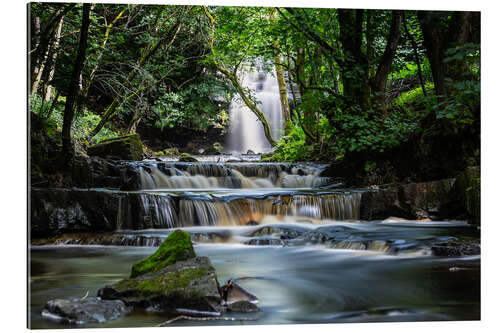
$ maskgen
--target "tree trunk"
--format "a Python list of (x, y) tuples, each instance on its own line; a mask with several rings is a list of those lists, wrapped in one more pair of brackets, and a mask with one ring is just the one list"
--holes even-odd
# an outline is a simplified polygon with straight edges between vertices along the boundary
[(57, 24), (64, 15), (77, 5), (75, 4), (69, 4), (65, 6), (61, 6), (54, 11), (51, 18), (43, 30), (39, 34), (39, 38), (37, 46), (32, 52), (33, 52), (30, 56), (31, 59), (34, 59), (37, 66), (34, 67), (32, 77), (34, 80), (31, 86), (31, 94), (35, 93), (38, 89), (45, 65), (49, 55), (52, 36)]
[(289, 134), (291, 130), (291, 126), (290, 111), (287, 94), (287, 87), (285, 79), (283, 67), (280, 64), (281, 60), (279, 56), (276, 56), (274, 60), (275, 64), (275, 68), (279, 91), (281, 107), (283, 118), (284, 123), (285, 135)]
[(88, 30), (90, 23), (90, 4), (84, 2), (82, 12), (82, 23), (80, 33), (79, 47), (78, 48), (76, 59), (71, 78), (68, 96), (67, 96), (64, 110), (64, 114), (62, 134), (62, 140), (63, 154), (65, 159), (70, 158), (73, 154), (73, 149), (71, 139), (71, 128), (74, 116), (74, 103), (78, 93), (78, 82), (83, 67), (87, 45)]
[(58, 101), (58, 99), (60, 95), (60, 90), (57, 90), (56, 96), (52, 102), (48, 112), (45, 118), (47, 120), (49, 120), (50, 119), (54, 109)]
[(62, 28), (64, 19), (64, 16), (62, 16), (59, 22), (57, 30), (55, 34), (55, 38), (54, 43), (52, 47), (53, 48), (52, 53), (52, 59), (47, 79), (46, 89), (44, 97), (45, 102), (50, 100), (52, 87), (51, 83), (55, 73), (57, 56), (58, 54), (58, 49), (60, 41)]
[(373, 81), (372, 92), (376, 95), (375, 98), (378, 103), (385, 111), (385, 90), (389, 73), (391, 69), (393, 60), (398, 46), (401, 33), (401, 26), (403, 14), (403, 11), (395, 10), (392, 13), (392, 17), (389, 35), (387, 38), (387, 44), (378, 66), (376, 74)]
[(434, 83), (435, 87), (435, 91), (438, 101), (442, 101), (446, 95), (445, 79), (446, 65), (443, 61), (444, 59), (444, 38), (443, 33), (440, 28), (440, 23), (442, 14), (438, 12), (428, 11), (418, 11), (417, 14), (424, 38), (424, 44), (431, 68)]
[(343, 87), (343, 95), (351, 104), (356, 105), (362, 110), (368, 105), (369, 88), (368, 83), (368, 62), (366, 58), (361, 52), (362, 32), (363, 21), (364, 17), (363, 10), (343, 9), (338, 10), (340, 34), (340, 41), (342, 46), (344, 57), (340, 65)]
[(420, 58), (418, 54), (418, 46), (410, 32), (407, 26), (407, 22), (405, 17), (403, 17), (403, 23), (405, 32), (412, 46), (416, 64), (417, 64), (417, 71), (423, 94), (427, 97), (427, 94), (421, 68)]
[(387, 42), (386, 47), (383, 54), (378, 66), (373, 85), (373, 91), (377, 93), (383, 93), (385, 89), (387, 81), (388, 75), (391, 69), (394, 56), (396, 52), (400, 37), (402, 19), (403, 11), (395, 10), (392, 13), (392, 18), (390, 30), (389, 35), (387, 38)]
[(34, 70), (34, 74), (35, 78), (31, 87), (31, 94), (36, 94), (42, 77), (47, 61), (49, 57), (50, 49), (50, 47), (47, 47), (44, 55), (41, 61), (39, 66), (37, 66)]

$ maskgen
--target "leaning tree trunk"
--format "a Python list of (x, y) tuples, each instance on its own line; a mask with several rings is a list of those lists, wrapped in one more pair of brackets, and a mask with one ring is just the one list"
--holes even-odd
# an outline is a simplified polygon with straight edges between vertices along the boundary
[(82, 23), (80, 33), (80, 39), (76, 59), (71, 77), (68, 96), (67, 96), (64, 110), (64, 114), (62, 134), (62, 145), (64, 157), (68, 158), (72, 156), (73, 150), (71, 139), (71, 128), (74, 116), (74, 103), (79, 91), (79, 79), (83, 66), (88, 41), (87, 40), (90, 21), (89, 17), (91, 3), (84, 3), (82, 11)]
[(55, 34), (55, 38), (53, 46), (52, 57), (50, 68), (47, 79), (47, 84), (45, 93), (44, 98), (45, 101), (49, 101), (51, 96), (52, 87), (51, 82), (54, 76), (56, 67), (56, 62), (58, 53), (58, 49), (60, 41), (62, 28), (64, 19), (64, 16), (62, 16), (59, 22), (57, 30)]
[(392, 10), (392, 17), (389, 35), (388, 34), (386, 47), (378, 66), (373, 82), (372, 88), (375, 95), (375, 99), (385, 112), (385, 90), (389, 73), (391, 69), (393, 60), (398, 46), (401, 33), (401, 28), (403, 13), (403, 11), (397, 10)]

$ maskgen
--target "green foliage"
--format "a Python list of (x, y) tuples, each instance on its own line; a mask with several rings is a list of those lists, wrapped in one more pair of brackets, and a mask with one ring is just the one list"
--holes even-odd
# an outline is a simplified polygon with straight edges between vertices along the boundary
[[(410, 104), (421, 103), (425, 102), (425, 97), (423, 94), (422, 88), (419, 84), (419, 86), (411, 90), (402, 93), (396, 98), (392, 101), (391, 105), (394, 107), (406, 108)], [(426, 82), (425, 87), (427, 92), (431, 92), (434, 88), (434, 84), (431, 82)]]
[(311, 146), (307, 146), (305, 142), (305, 135), (301, 127), (294, 126), (291, 131), (289, 135), (285, 136), (280, 139), (275, 147), (275, 154), (269, 159), (275, 161), (306, 161), (311, 158), (312, 148)]
[[(42, 103), (42, 97), (37, 94), (30, 95), (30, 109), (45, 119), (44, 123), (45, 131), (49, 137), (56, 140), (60, 140), (64, 117), (63, 113), (64, 109), (65, 97), (60, 97), (58, 103), (53, 100)], [(75, 117), (72, 128), (73, 137), (79, 145), (88, 143), (86, 138), (91, 131), (99, 122), (101, 117), (84, 108), (82, 114), (76, 114)], [(117, 137), (120, 135), (117, 131), (111, 129), (109, 125), (104, 127), (102, 131), (95, 137), (97, 141)], [(56, 103), (52, 112), (49, 118), (46, 118), (52, 103)]]
[(419, 130), (419, 125), (415, 115), (409, 114), (403, 111), (394, 110), (385, 118), (379, 117), (376, 110), (365, 110), (365, 112), (359, 114), (355, 114), (348, 112), (338, 112), (335, 118), (335, 123), (340, 124), (338, 139), (336, 144), (340, 152), (345, 152), (349, 151), (356, 152), (360, 152), (364, 151), (371, 152), (382, 152), (395, 147), (408, 140), (412, 134)]

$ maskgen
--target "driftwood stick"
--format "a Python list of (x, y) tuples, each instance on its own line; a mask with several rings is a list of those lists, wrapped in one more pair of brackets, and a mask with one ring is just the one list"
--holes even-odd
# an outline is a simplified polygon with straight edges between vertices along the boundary
[(229, 321), (254, 321), (258, 319), (259, 318), (244, 318), (222, 317), (194, 317), (182, 315), (169, 320), (164, 322), (156, 326), (159, 327), (164, 327), (176, 321), (183, 320), (204, 321), (216, 320)]

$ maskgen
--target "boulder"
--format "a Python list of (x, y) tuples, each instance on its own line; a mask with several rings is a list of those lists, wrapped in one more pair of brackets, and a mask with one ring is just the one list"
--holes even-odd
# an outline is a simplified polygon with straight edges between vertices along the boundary
[(115, 157), (119, 158), (123, 160), (142, 160), (143, 151), (142, 147), (142, 143), (139, 134), (131, 134), (125, 136), (104, 140), (103, 140), (97, 144), (93, 145), (88, 148), (87, 152), (89, 156), (99, 156), (105, 158)]
[(120, 300), (104, 300), (94, 297), (90, 297), (82, 299), (78, 298), (64, 299), (59, 299), (51, 300), (46, 303), (41, 317), (51, 320), (69, 324), (102, 323), (106, 321), (115, 319), (128, 313), (131, 311), (131, 307), (126, 306), (124, 302)]
[(400, 185), (378, 190), (365, 192), (362, 194), (360, 211), (362, 219), (368, 220), (379, 219), (385, 219), (391, 216), (396, 216), (411, 220), (420, 219), (434, 219), (455, 217), (458, 213), (449, 209), (455, 200), (452, 195), (455, 181), (455, 178), (435, 181)]
[(124, 279), (113, 285), (104, 287), (98, 291), (98, 296), (107, 300), (119, 299), (129, 305), (146, 309), (153, 308), (165, 310), (186, 309), (197, 311), (216, 312), (221, 312), (219, 287), (215, 271), (208, 257), (196, 257), (191, 259), (176, 262), (153, 272), (143, 274), (133, 278)]
[(186, 153), (182, 153), (179, 157), (179, 162), (198, 162), (198, 160), (190, 155)]
[(472, 167), (467, 167), (457, 178), (453, 191), (454, 197), (461, 207), (465, 207), (466, 214), (472, 223), (476, 224), (480, 224), (480, 200), (481, 202), (480, 193), (480, 166), (474, 166)]
[(133, 278), (146, 273), (158, 271), (169, 265), (176, 263), (178, 261), (188, 260), (196, 257), (191, 241), (190, 236), (188, 233), (181, 230), (176, 230), (169, 235), (154, 254), (144, 259), (137, 262), (133, 265), (131, 275), (130, 277)]
[(113, 285), (104, 287), (97, 292), (99, 297), (110, 300), (119, 299), (125, 302), (125, 304), (146, 309), (151, 308), (163, 310), (174, 310), (178, 309), (221, 313), (222, 309), (218, 283), (215, 271), (208, 257), (196, 257), (189, 234), (179, 229), (169, 235), (154, 254), (133, 264), (130, 278), (124, 279)]

